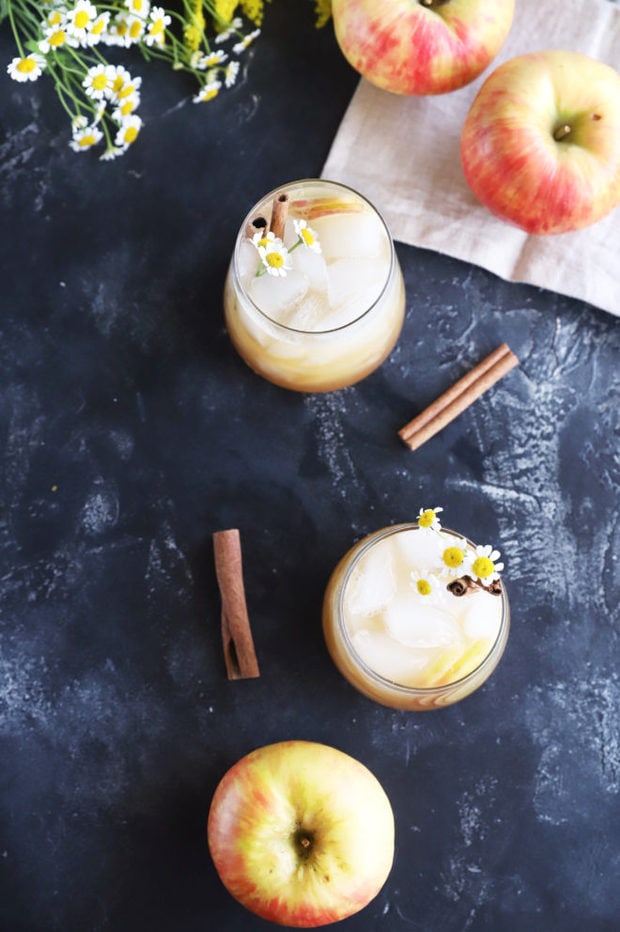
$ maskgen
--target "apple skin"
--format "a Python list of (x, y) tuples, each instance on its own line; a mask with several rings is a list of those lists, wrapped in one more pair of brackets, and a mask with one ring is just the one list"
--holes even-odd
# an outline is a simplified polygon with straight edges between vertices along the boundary
[(376, 86), (393, 93), (409, 95), (431, 95), (449, 92), (470, 83), (491, 63), (504, 43), (512, 24), (515, 0), (431, 0), (429, 7), (416, 0), (332, 0), (332, 16), (337, 41), (345, 57), (355, 70)]
[[(533, 235), (556, 234), (578, 230), (598, 221), (620, 203), (620, 75), (608, 65), (579, 53), (559, 50), (551, 50), (518, 56), (498, 66), (483, 83), (466, 117), (461, 136), (461, 160), (466, 181), (474, 194), (492, 213)], [(558, 141), (553, 135), (563, 133), (562, 126), (570, 127), (568, 134)]]
[(218, 785), (211, 802), (207, 825), (208, 848), (220, 878), (230, 894), (249, 910), (270, 922), (291, 927), (313, 927), (341, 920), (365, 907), (382, 888), (392, 867), (394, 852), (394, 819), (391, 805), (379, 781), (361, 762), (334, 748), (310, 741), (293, 740), (267, 745), (249, 753), (229, 769)]

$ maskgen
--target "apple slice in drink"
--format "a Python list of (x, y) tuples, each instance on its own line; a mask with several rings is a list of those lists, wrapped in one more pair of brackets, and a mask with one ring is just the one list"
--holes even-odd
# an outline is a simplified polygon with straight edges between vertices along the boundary
[(457, 645), (451, 646), (442, 651), (425, 672), (423, 680), (420, 684), (424, 687), (440, 686), (452, 683), (463, 678), (476, 669), (489, 653), (493, 642), (485, 638), (475, 640), (464, 652), (462, 646)]
[(295, 216), (309, 222), (324, 216), (343, 213), (351, 213), (358, 214), (369, 210), (360, 198), (339, 196), (328, 196), (306, 199), (296, 199), (291, 202), (290, 209)]

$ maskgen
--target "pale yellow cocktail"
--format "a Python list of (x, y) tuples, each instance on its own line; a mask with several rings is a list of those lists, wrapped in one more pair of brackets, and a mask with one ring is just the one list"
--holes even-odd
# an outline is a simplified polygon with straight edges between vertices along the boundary
[[(267, 195), (253, 208), (240, 229), (225, 286), (224, 301), (226, 324), (232, 342), (245, 362), (263, 377), (283, 387), (306, 392), (329, 391), (355, 383), (375, 370), (391, 352), (400, 334), (405, 314), (405, 299), (403, 279), (389, 231), (375, 208), (360, 194), (338, 183), (312, 179), (288, 184)], [(288, 203), (288, 216), (281, 237), (269, 236), (274, 199), (283, 194)]]
[(352, 548), (339, 563), (331, 576), (324, 599), (323, 624), (327, 647), (337, 667), (358, 691), (383, 704), (401, 709), (425, 710), (455, 703), (482, 685), (494, 670), (504, 651), (509, 631), (509, 603), (499, 573), (499, 553), (488, 546), (478, 547), (459, 535), (440, 526), (435, 509), (422, 510), (418, 521), (429, 521), (428, 528), (416, 523), (395, 525), (371, 534)]

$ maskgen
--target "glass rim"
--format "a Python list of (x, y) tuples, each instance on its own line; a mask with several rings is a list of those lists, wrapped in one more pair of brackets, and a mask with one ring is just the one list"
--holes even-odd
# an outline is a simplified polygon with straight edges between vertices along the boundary
[[(336, 607), (338, 628), (347, 650), (366, 677), (376, 685), (399, 693), (406, 696), (418, 695), (433, 696), (466, 684), (477, 676), (483, 668), (492, 662), (499, 646), (504, 643), (510, 619), (510, 607), (505, 586), (502, 580), (501, 597), (501, 613), (499, 629), (496, 638), (488, 652), (480, 663), (466, 675), (443, 684), (434, 686), (416, 686), (403, 684), (382, 675), (372, 668), (360, 657), (353, 644), (345, 623), (344, 608), (345, 592), (349, 581), (360, 560), (375, 544), (389, 536), (408, 530), (419, 529), (419, 522), (401, 522), (370, 533), (356, 545), (359, 549), (353, 555), (339, 585)], [(442, 526), (441, 530), (462, 540), (474, 547), (475, 545), (470, 539), (451, 529)]]
[[(391, 281), (395, 263), (395, 249), (392, 236), (385, 220), (381, 213), (365, 196), (355, 189), (343, 183), (321, 178), (303, 178), (280, 185), (260, 198), (254, 205), (243, 220), (236, 238), (233, 252), (232, 265), (235, 280), (246, 299), (254, 310), (270, 324), (286, 333), (296, 334), (311, 337), (335, 333), (346, 330), (367, 316), (382, 299)], [(386, 234), (390, 252), (390, 260), (384, 283), (379, 293), (372, 303), (356, 317), (339, 326), (321, 330), (305, 330), (289, 326), (273, 319), (257, 305), (242, 284), (237, 261), (239, 247), (244, 238), (245, 228), (255, 214), (258, 204), (267, 202), (280, 192), (308, 184), (329, 185), (355, 195), (375, 213), (381, 223)]]

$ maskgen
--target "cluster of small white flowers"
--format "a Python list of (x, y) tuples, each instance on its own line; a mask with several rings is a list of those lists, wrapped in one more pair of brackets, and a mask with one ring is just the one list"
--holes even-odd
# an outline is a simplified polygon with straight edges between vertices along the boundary
[(102, 158), (109, 160), (123, 154), (136, 139), (142, 126), (142, 120), (135, 112), (140, 102), (139, 90), (142, 79), (131, 75), (123, 66), (99, 64), (89, 68), (82, 83), (86, 94), (92, 101), (97, 103), (93, 121), (85, 126), (83, 116), (73, 121), (73, 133), (70, 145), (75, 152), (83, 151), (98, 143), (103, 135), (98, 126), (106, 112), (110, 115), (117, 128), (113, 144), (108, 146)]
[(301, 246), (319, 254), (321, 249), (317, 234), (307, 223), (305, 219), (294, 219), (293, 224), (297, 239), (291, 247), (287, 248), (281, 238), (277, 237), (272, 231), (255, 233), (251, 240), (259, 253), (259, 263), (256, 274), (259, 276), (266, 273), (276, 277), (285, 277), (292, 267), (290, 253)]
[[(63, 49), (75, 50), (67, 66), (73, 75), (82, 65), (84, 100), (79, 102), (72, 90), (62, 95), (65, 103), (69, 97), (75, 101), (77, 111), (72, 120), (71, 148), (77, 152), (85, 151), (106, 138), (106, 148), (101, 159), (110, 160), (125, 152), (141, 131), (142, 121), (136, 112), (140, 101), (141, 78), (131, 76), (126, 69), (108, 64), (101, 56), (93, 63), (78, 50), (91, 50), (97, 45), (127, 48), (138, 46), (148, 49), (165, 49), (168, 37), (176, 42), (176, 50), (186, 54), (181, 65), (175, 51), (173, 68), (181, 67), (194, 72), (200, 82), (200, 90), (192, 99), (196, 103), (212, 100), (223, 86), (230, 88), (236, 83), (240, 68), (239, 60), (231, 60), (223, 49), (211, 50), (205, 38), (205, 50), (191, 51), (172, 38), (168, 29), (173, 19), (163, 6), (151, 6), (151, 0), (122, 0), (122, 8), (99, 9), (91, 0), (78, 0), (73, 4), (55, 0), (47, 0), (45, 17), (38, 25), (36, 41), (28, 40), (27, 47), (33, 50), (13, 58), (6, 69), (10, 77), (19, 82), (36, 81), (46, 70), (61, 73)], [(235, 17), (226, 30), (218, 34), (214, 41), (219, 45), (235, 36), (238, 40), (231, 51), (239, 55), (260, 33), (259, 28), (243, 36), (241, 19)], [(56, 82), (65, 93), (68, 89), (59, 78)], [(109, 120), (114, 128), (110, 133)], [(20, 50), (25, 43), (18, 42)]]
[(440, 586), (445, 586), (446, 579), (451, 580), (466, 577), (485, 588), (498, 581), (505, 564), (500, 561), (501, 553), (490, 545), (475, 546), (465, 539), (450, 535), (449, 540), (442, 532), (439, 514), (444, 509), (437, 506), (433, 508), (420, 509), (417, 520), (419, 532), (440, 536), (445, 539), (446, 545), (441, 552), (441, 562), (435, 572), (428, 573), (424, 578), (412, 574), (411, 583), (413, 589), (421, 596), (426, 598), (435, 596)]

